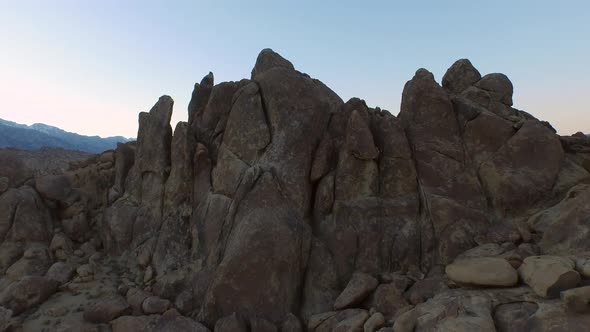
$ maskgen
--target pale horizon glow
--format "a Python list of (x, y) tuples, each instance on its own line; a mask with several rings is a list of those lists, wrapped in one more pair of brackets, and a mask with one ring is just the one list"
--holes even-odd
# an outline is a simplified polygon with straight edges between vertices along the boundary
[(38, 122), (86, 135), (136, 137), (138, 112), (148, 111), (161, 95), (170, 95), (175, 101), (172, 126), (187, 119), (187, 107), (194, 84), (211, 70), (217, 83), (248, 78), (260, 49), (272, 48), (291, 61), (297, 69), (322, 81), (346, 101), (352, 97), (364, 98), (369, 106), (379, 106), (397, 116), (404, 84), (421, 66), (432, 71), (439, 83), (448, 67), (457, 59), (468, 58), (481, 73), (503, 72), (514, 84), (514, 106), (551, 123), (562, 136), (580, 131), (590, 134), (590, 108), (584, 96), (590, 87), (589, 3), (585, 1), (500, 1), (481, 3), (470, 1), (418, 1), (410, 3), (383, 2), (379, 5), (359, 2), (305, 1), (283, 4), (273, 1), (234, 2), (224, 1), (77, 1), (73, 0), (35, 1), (4, 2), (0, 8), (0, 38), (2, 45), (0, 56), (0, 118), (29, 125)]

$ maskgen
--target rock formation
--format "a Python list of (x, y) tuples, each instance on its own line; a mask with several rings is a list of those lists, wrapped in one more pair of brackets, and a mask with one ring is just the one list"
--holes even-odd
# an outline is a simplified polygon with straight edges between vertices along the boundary
[(589, 291), (584, 288), (590, 277), (590, 138), (582, 135), (561, 138), (549, 124), (513, 107), (513, 87), (506, 75), (494, 73), (482, 76), (465, 58), (453, 64), (438, 84), (430, 72), (420, 68), (404, 88), (399, 116), (369, 106), (357, 97), (345, 102), (318, 80), (297, 71), (290, 62), (268, 48), (259, 54), (250, 79), (215, 84), (212, 72), (195, 85), (188, 111), (188, 122), (179, 122), (173, 132), (170, 123), (174, 100), (163, 95), (149, 112), (140, 112), (138, 139), (73, 166), (62, 174), (41, 175), (25, 183), (9, 179), (0, 183), (0, 325), (10, 329), (111, 329), (115, 331), (363, 331), (511, 331), (586, 330), (590, 322)]

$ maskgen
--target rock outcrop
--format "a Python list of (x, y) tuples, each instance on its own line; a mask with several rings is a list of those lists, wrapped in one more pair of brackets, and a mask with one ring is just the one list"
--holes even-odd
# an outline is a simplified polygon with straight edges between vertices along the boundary
[[(503, 73), (482, 74), (465, 58), (454, 63), (438, 85), (432, 73), (420, 68), (404, 88), (399, 116), (370, 106), (357, 97), (345, 102), (324, 84), (296, 70), (293, 64), (268, 48), (260, 53), (249, 79), (215, 84), (212, 72), (195, 85), (186, 121), (170, 127), (174, 101), (168, 96), (161, 97), (149, 112), (140, 112), (138, 142), (129, 142), (53, 174), (22, 175), (16, 170), (0, 172), (0, 306), (0, 326), (36, 328), (40, 317), (63, 328), (162, 331), (196, 330), (201, 331), (434, 331), (543, 331), (559, 326), (582, 332), (590, 321), (588, 302), (590, 211), (590, 140), (584, 135), (560, 138), (549, 124), (513, 107), (513, 85)], [(78, 306), (72, 311), (59, 305), (66, 300)]]

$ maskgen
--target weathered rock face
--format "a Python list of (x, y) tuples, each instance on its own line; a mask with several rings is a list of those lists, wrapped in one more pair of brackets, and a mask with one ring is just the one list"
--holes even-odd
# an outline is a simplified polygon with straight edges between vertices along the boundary
[[(399, 116), (371, 107), (358, 97), (345, 102), (319, 81), (295, 70), (293, 64), (268, 48), (260, 53), (249, 79), (215, 84), (212, 72), (195, 85), (188, 111), (188, 122), (180, 122), (171, 132), (172, 98), (163, 95), (149, 112), (139, 114), (138, 140), (71, 166), (67, 172), (36, 175), (0, 167), (0, 304), (8, 307), (10, 326), (28, 320), (33, 307), (45, 301), (52, 292), (78, 294), (109, 272), (119, 286), (117, 297), (96, 295), (96, 305), (63, 321), (88, 319), (72, 326), (110, 326), (115, 330), (192, 330), (271, 331), (333, 331), (366, 330), (401, 331), (548, 330), (555, 326), (586, 327), (587, 290), (583, 288), (562, 293), (563, 300), (553, 299), (569, 288), (587, 285), (590, 274), (588, 235), (590, 231), (590, 140), (583, 135), (559, 138), (549, 124), (512, 107), (513, 84), (502, 74), (481, 75), (467, 59), (456, 61), (442, 78), (442, 87), (426, 69), (420, 69), (404, 88)], [(541, 254), (572, 255), (552, 258)]]
[(444, 89), (435, 82), (432, 74), (421, 68), (410, 82), (406, 84), (402, 98), (400, 117), (414, 154), (419, 187), (422, 198), (421, 225), (423, 255), (427, 255), (425, 264), (447, 263), (458, 254), (474, 246), (473, 237), (484, 235), (490, 221), (484, 212), (487, 208), (485, 197), (474, 168), (470, 167), (470, 163), (464, 150), (461, 133), (451, 99)]
[(225, 250), (223, 259), (217, 269), (207, 293), (201, 314), (203, 319), (213, 324), (216, 319), (238, 311), (252, 317), (262, 310), (272, 321), (281, 321), (284, 315), (295, 310), (300, 300), (299, 296), (303, 274), (307, 265), (310, 242), (310, 227), (297, 217), (297, 212), (289, 208), (287, 198), (283, 196), (275, 179), (268, 173), (263, 173), (257, 181), (247, 197), (242, 200), (234, 218), (235, 225)]

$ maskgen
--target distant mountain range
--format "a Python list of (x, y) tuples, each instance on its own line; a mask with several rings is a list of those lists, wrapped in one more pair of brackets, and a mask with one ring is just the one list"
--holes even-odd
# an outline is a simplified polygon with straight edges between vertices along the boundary
[(86, 136), (68, 132), (56, 127), (40, 123), (36, 123), (30, 126), (16, 123), (11, 121), (0, 119), (0, 148), (12, 148), (24, 150), (37, 150), (44, 147), (57, 148), (80, 151), (91, 153), (99, 153), (107, 150), (116, 148), (117, 142), (126, 142), (134, 140), (120, 136), (102, 138), (98, 136)]

